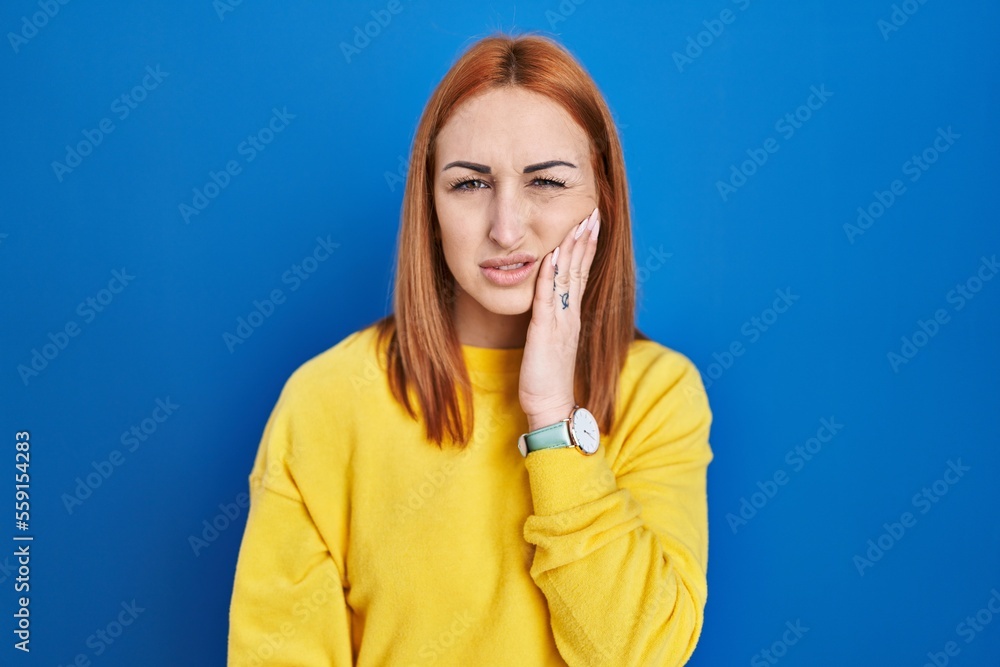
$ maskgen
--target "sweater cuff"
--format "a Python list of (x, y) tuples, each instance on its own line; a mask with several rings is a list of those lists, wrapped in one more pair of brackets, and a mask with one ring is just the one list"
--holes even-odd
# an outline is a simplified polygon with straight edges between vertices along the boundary
[(617, 489), (617, 481), (601, 450), (593, 455), (585, 455), (573, 446), (540, 450), (529, 453), (525, 460), (533, 501), (535, 515), (552, 515), (576, 507), (604, 496)]

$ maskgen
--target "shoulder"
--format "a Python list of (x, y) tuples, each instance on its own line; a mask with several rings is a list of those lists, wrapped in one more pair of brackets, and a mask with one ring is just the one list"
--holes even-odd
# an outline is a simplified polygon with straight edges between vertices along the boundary
[(367, 327), (346, 336), (330, 347), (300, 364), (285, 381), (268, 420), (251, 477), (262, 477), (267, 485), (290, 496), (295, 496), (294, 488), (282, 477), (287, 477), (292, 469), (303, 479), (313, 470), (332, 470), (341, 467), (350, 454), (350, 443), (356, 416), (362, 413), (366, 404), (379, 404), (372, 397), (371, 390), (363, 390), (365, 384), (384, 383), (384, 372), (379, 372), (374, 327)]
[(627, 384), (653, 384), (668, 387), (678, 384), (689, 385), (704, 392), (700, 372), (688, 356), (655, 340), (636, 340), (631, 343), (622, 371), (622, 383)]
[[(350, 456), (350, 415), (358, 412), (358, 405), (368, 397), (353, 388), (375, 371), (366, 370), (368, 364), (376, 364), (374, 329), (370, 327), (349, 334), (335, 344), (299, 365), (286, 380), (267, 421), (250, 476), (252, 489), (261, 484), (290, 498), (302, 497), (305, 487), (314, 488), (314, 471), (342, 470)], [(312, 498), (323, 496), (313, 492)]]
[(631, 343), (620, 377), (621, 407), (625, 418), (649, 417), (651, 412), (655, 412), (659, 418), (672, 420), (676, 423), (698, 423), (712, 420), (706, 392), (699, 369), (686, 354), (654, 340), (636, 340)]
[(318, 399), (330, 406), (330, 398), (345, 401), (362, 394), (375, 383), (384, 383), (386, 373), (385, 362), (377, 345), (377, 332), (374, 324), (349, 334), (330, 347), (302, 363), (288, 378), (282, 391), (286, 398), (300, 402)]

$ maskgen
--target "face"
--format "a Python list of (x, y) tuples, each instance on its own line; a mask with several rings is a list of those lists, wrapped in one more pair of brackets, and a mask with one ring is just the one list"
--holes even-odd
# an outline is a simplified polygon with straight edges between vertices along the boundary
[[(526, 330), (541, 259), (561, 242), (571, 228), (580, 223), (598, 204), (588, 137), (561, 106), (542, 95), (517, 87), (491, 90), (464, 102), (454, 113), (437, 137), (434, 171), (434, 199), (445, 260), (456, 282), (455, 320), (462, 342), (490, 340), (490, 332), (509, 331), (514, 323)], [(486, 268), (491, 259), (503, 262), (505, 268)]]

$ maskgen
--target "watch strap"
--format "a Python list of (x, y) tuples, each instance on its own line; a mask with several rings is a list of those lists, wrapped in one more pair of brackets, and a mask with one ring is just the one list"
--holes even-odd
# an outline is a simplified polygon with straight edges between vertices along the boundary
[(567, 418), (555, 424), (535, 430), (524, 435), (525, 443), (527, 451), (531, 452), (545, 449), (563, 447), (576, 447), (570, 435), (569, 426), (569, 419)]

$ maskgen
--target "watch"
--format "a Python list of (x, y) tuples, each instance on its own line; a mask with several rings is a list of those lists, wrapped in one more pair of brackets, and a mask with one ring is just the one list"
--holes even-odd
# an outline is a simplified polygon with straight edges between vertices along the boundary
[(531, 452), (553, 448), (574, 447), (584, 454), (591, 455), (597, 452), (599, 446), (600, 436), (599, 428), (595, 417), (586, 408), (575, 406), (569, 417), (551, 425), (521, 435), (518, 440), (518, 449), (524, 458)]

